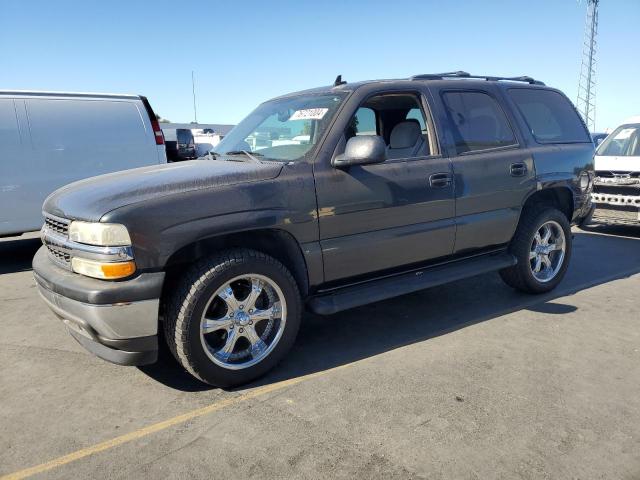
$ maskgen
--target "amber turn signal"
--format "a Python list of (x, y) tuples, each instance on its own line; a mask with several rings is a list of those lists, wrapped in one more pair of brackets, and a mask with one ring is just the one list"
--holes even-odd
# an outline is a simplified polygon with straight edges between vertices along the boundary
[(134, 261), (118, 262), (99, 262), (80, 258), (72, 258), (72, 268), (74, 272), (95, 278), (106, 279), (118, 279), (127, 277), (133, 274), (136, 270), (136, 266)]

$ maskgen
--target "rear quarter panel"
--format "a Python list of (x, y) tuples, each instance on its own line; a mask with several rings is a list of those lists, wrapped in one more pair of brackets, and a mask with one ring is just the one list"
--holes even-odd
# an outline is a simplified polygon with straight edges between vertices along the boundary
[[(513, 113), (514, 118), (523, 137), (524, 141), (533, 157), (536, 174), (536, 188), (534, 192), (547, 188), (566, 188), (572, 193), (574, 204), (573, 220), (586, 216), (590, 207), (590, 194), (591, 188), (584, 192), (580, 187), (580, 176), (584, 171), (593, 179), (595, 147), (592, 142), (576, 143), (538, 143), (533, 136), (526, 122), (515, 103), (508, 94), (509, 85), (502, 88), (502, 97)], [(552, 91), (560, 94), (573, 106), (571, 102), (564, 93), (556, 89), (545, 87), (527, 86), (531, 89), (538, 88)], [(586, 133), (586, 138), (591, 139), (587, 129), (574, 106), (576, 121), (581, 123)], [(531, 196), (525, 197), (525, 201)]]

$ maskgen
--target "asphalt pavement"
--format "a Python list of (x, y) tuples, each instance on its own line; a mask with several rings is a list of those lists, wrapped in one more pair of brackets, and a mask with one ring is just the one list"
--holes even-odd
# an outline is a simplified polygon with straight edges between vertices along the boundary
[(573, 259), (565, 281), (553, 293), (542, 296), (523, 295), (503, 285), (497, 274), (484, 275), (326, 317), (305, 315), (299, 338), (291, 354), (269, 375), (244, 388), (225, 391), (196, 382), (164, 353), (160, 363), (141, 369), (111, 365), (84, 352), (38, 297), (29, 263), (40, 243), (36, 235), (0, 240), (0, 477), (68, 478), (277, 478), (580, 479), (640, 479), (640, 228), (598, 228), (588, 232), (575, 230)]

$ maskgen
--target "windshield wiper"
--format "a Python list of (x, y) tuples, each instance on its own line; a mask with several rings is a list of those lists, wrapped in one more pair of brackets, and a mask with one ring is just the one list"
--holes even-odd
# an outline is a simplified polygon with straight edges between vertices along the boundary
[(245, 155), (249, 158), (255, 163), (263, 163), (257, 158), (255, 157), (259, 156), (263, 156), (262, 154), (255, 152), (251, 153), (245, 150), (238, 150), (234, 151), (231, 151), (225, 152), (225, 155)]

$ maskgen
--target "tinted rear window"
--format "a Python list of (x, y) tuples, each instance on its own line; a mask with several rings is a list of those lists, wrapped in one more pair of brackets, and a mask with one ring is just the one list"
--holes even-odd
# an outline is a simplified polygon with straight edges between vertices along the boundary
[(178, 143), (185, 143), (183, 144), (193, 143), (194, 139), (193, 140), (193, 135), (191, 130), (183, 129), (177, 129), (177, 139)]
[(508, 146), (516, 144), (515, 136), (503, 111), (496, 101), (486, 93), (467, 91), (444, 92), (443, 98), (451, 124), (457, 153), (461, 153)]
[(538, 89), (510, 89), (509, 94), (527, 123), (530, 131), (538, 143), (575, 143), (592, 142), (583, 123), (574, 107), (565, 96), (555, 91)]

